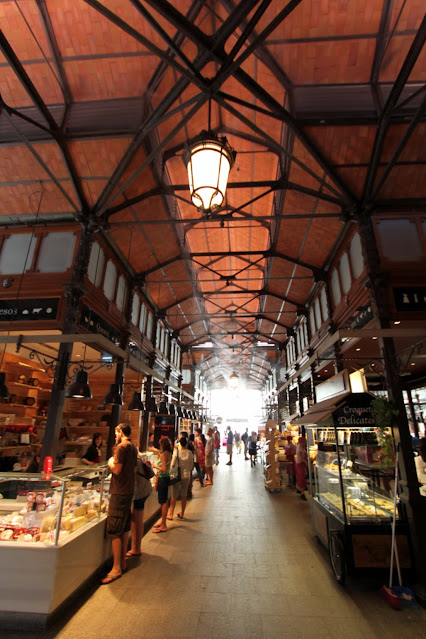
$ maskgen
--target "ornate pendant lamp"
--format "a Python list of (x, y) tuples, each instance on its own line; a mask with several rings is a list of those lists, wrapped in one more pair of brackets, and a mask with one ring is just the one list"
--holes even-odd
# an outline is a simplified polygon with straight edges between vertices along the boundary
[(66, 392), (66, 398), (83, 399), (92, 399), (92, 392), (89, 385), (88, 380), (88, 373), (81, 368), (76, 374), (73, 382), (68, 388)]
[(235, 161), (236, 153), (228, 143), (226, 137), (220, 137), (210, 130), (205, 130), (187, 144), (183, 157), (184, 164), (187, 168), (190, 191), (193, 204), (206, 215), (210, 214), (214, 209), (223, 206), (229, 173)]
[(237, 389), (239, 385), (239, 377), (237, 373), (233, 372), (230, 377), (230, 385), (231, 389)]

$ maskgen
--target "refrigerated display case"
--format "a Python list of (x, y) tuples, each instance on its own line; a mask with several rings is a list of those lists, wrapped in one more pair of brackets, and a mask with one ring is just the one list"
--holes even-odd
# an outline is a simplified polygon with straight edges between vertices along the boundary
[(0, 573), (8, 576), (0, 581), (0, 627), (20, 627), (43, 628), (49, 616), (109, 559), (111, 552), (104, 533), (109, 491), (105, 467), (93, 469), (79, 469), (70, 475), (42, 478), (41, 474), (9, 473), (0, 473)]

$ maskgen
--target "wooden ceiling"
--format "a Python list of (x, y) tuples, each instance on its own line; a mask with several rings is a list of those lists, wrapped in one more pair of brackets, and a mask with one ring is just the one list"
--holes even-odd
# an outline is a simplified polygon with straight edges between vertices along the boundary
[[(297, 310), (305, 307), (353, 213), (366, 205), (374, 207), (424, 205), (426, 194), (426, 160), (425, 87), (426, 71), (424, 3), (419, 0), (205, 0), (201, 1), (77, 0), (0, 0), (0, 93), (0, 224), (12, 228), (25, 224), (100, 221), (101, 230), (168, 326), (178, 335), (185, 352), (185, 361), (199, 366), (211, 386), (222, 386), (234, 370), (254, 387), (260, 387), (273, 364), (280, 360), (286, 329), (294, 324)], [(186, 171), (182, 158), (186, 142), (207, 128), (210, 108), (212, 130), (227, 139), (237, 154), (223, 208), (206, 218), (190, 202)]]

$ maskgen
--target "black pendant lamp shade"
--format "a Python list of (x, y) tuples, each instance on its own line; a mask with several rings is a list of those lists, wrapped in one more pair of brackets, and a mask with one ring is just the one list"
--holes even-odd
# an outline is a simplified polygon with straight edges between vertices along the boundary
[(88, 373), (81, 368), (76, 374), (73, 382), (68, 388), (66, 392), (66, 398), (85, 399), (92, 399), (92, 392), (89, 385), (88, 380)]
[(6, 385), (6, 376), (4, 372), (0, 372), (0, 398), (5, 399), (9, 399), (9, 393), (8, 389)]
[(168, 409), (169, 407), (169, 415), (173, 415), (172, 416), (176, 415), (176, 409), (175, 404), (171, 403), (170, 402)]
[(144, 405), (142, 401), (140, 392), (135, 391), (133, 395), (132, 399), (128, 406), (128, 410), (131, 411), (144, 411), (145, 409)]
[(148, 401), (147, 404), (147, 409), (150, 413), (155, 414), (158, 412), (157, 404), (154, 396), (151, 396)]
[(160, 403), (158, 411), (160, 413), (158, 414), (167, 415), (169, 414), (169, 409), (168, 404), (164, 398)]
[(120, 385), (116, 383), (110, 385), (107, 395), (105, 397), (104, 402), (105, 404), (122, 405), (123, 402)]
[(184, 411), (180, 405), (177, 405), (176, 410), (176, 415), (181, 418), (184, 418)]

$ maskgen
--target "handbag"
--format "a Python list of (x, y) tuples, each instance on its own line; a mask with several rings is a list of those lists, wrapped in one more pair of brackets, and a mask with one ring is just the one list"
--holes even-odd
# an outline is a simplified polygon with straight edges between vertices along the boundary
[(181, 482), (181, 471), (179, 461), (179, 455), (177, 451), (177, 462), (174, 466), (170, 468), (169, 475), (170, 480), (169, 481), (169, 485), (174, 485), (180, 482)]
[(153, 468), (152, 468), (151, 464), (141, 459), (142, 463), (142, 475), (145, 479), (149, 480), (154, 477), (155, 473)]

